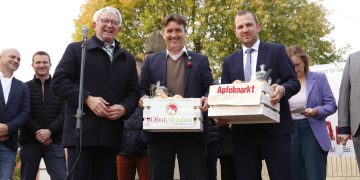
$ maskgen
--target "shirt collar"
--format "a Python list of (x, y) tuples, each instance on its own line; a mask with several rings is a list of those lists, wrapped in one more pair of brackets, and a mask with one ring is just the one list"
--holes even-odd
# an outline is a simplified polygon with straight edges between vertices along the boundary
[[(260, 42), (259, 38), (254, 44), (252, 47), (249, 47), (255, 50), (257, 52), (258, 52), (260, 43)], [(245, 45), (242, 45), (243, 53), (244, 55), (245, 53), (245, 51), (250, 48), (243, 46)]]
[[(96, 36), (103, 44), (104, 47), (107, 43), (104, 42), (100, 37), (96, 35)], [(111, 42), (112, 47), (115, 47), (115, 40), (113, 40), (112, 44)]]
[[(187, 57), (188, 56), (188, 52), (185, 46), (184, 46), (182, 50), (181, 50), (179, 54), (182, 54), (184, 51)], [(170, 53), (168, 49), (166, 49), (166, 54), (167, 58)], [(175, 54), (174, 56), (176, 56)], [(177, 55), (178, 55), (178, 54), (177, 53)]]
[[(1, 80), (3, 78), (5, 78), (3, 73), (0, 71), (0, 76)], [(15, 76), (13, 75), (9, 78), (11, 79)]]
[[(48, 75), (45, 80), (45, 81), (50, 79), (51, 75), (49, 73)], [(39, 80), (41, 79), (35, 74), (34, 77)]]

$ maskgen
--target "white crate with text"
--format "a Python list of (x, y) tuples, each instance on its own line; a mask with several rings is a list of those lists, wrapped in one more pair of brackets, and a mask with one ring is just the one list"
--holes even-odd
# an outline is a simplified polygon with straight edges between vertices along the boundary
[(184, 98), (180, 99), (172, 98), (151, 98), (147, 99), (144, 99), (144, 103), (143, 118), (144, 118), (143, 125), (143, 129), (147, 131), (154, 132), (203, 132), (202, 117), (202, 113), (200, 109), (201, 105), (201, 101), (200, 98)]
[(235, 124), (246, 124), (269, 123), (279, 123), (280, 121), (279, 114), (280, 108), (279, 104), (273, 105), (270, 102), (270, 94), (272, 93), (268, 84), (263, 82), (251, 82), (247, 83), (227, 84), (218, 85), (214, 85), (210, 87), (208, 102), (210, 106), (208, 112), (209, 117), (224, 119), (230, 120), (230, 123)]

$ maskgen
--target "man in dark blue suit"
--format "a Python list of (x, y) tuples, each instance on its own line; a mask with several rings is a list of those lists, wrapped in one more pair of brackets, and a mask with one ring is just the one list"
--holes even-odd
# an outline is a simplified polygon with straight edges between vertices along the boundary
[[(222, 78), (221, 83), (225, 84), (234, 82), (236, 80), (245, 81), (245, 66), (250, 68), (249, 80), (255, 79), (256, 75), (256, 71), (260, 71), (260, 65), (264, 64), (267, 69), (272, 69), (271, 78), (274, 81), (280, 79), (280, 83), (271, 85), (274, 92), (270, 99), (273, 104), (280, 103), (280, 124), (266, 124), (232, 125), (233, 134), (235, 159), (237, 175), (238, 179), (257, 180), (261, 178), (261, 160), (265, 157), (270, 179), (282, 180), (283, 179), (287, 180), (291, 179), (289, 159), (289, 148), (291, 127), (291, 117), (288, 103), (288, 99), (300, 90), (300, 84), (296, 77), (294, 66), (287, 54), (283, 45), (260, 42), (259, 38), (260, 26), (257, 21), (255, 14), (249, 11), (242, 10), (237, 13), (235, 20), (235, 33), (242, 44), (242, 48), (224, 59), (223, 63)], [(249, 67), (246, 63), (248, 58), (251, 59)], [(223, 120), (218, 120), (220, 124), (224, 122)], [(248, 49), (252, 49), (248, 54)]]
[[(186, 98), (201, 98), (203, 105), (201, 109), (203, 112), (207, 110), (207, 98), (209, 87), (213, 82), (212, 74), (207, 57), (187, 50), (185, 46), (186, 32), (186, 23), (184, 18), (177, 14), (171, 14), (163, 19), (162, 23), (163, 31), (163, 37), (167, 46), (167, 50), (165, 51), (147, 56), (141, 73), (140, 88), (142, 97), (139, 103), (142, 105), (142, 100), (149, 96), (150, 85), (160, 81), (160, 85), (167, 87), (172, 94), (178, 94)], [(206, 145), (204, 141), (204, 133), (196, 132), (173, 132), (171, 133), (150, 133), (149, 149), (150, 169), (150, 176), (152, 180), (172, 180), (173, 178), (175, 155), (177, 156), (181, 170), (184, 175), (186, 180), (206, 180), (206, 159), (205, 155), (206, 149)], [(206, 115), (203, 120), (206, 121)]]
[(30, 110), (30, 106), (29, 91), (26, 85), (17, 79), (13, 76), (13, 72), (17, 70), (20, 64), (20, 53), (15, 49), (6, 49), (1, 52), (0, 57), (0, 128), (0, 180), (11, 180), (15, 163), (16, 155), (17, 151), (18, 135), (18, 129), (23, 126), (26, 122), (28, 118)]

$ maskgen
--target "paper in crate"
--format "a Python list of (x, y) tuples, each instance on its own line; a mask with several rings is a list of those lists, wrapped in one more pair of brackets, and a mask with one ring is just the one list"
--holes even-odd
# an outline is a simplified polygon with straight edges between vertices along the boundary
[(182, 99), (174, 98), (150, 98), (148, 99), (144, 99), (144, 103), (143, 118), (144, 118), (143, 125), (143, 129), (147, 131), (154, 132), (203, 132), (202, 117), (202, 113), (200, 109), (201, 103), (200, 98), (180, 98)]
[(268, 123), (279, 123), (279, 115), (280, 107), (277, 103), (274, 107), (270, 102), (270, 86), (266, 83), (259, 81), (255, 81), (253, 82), (245, 83), (229, 84), (215, 85), (211, 86), (209, 91), (208, 102), (210, 106), (208, 112), (208, 116), (215, 118), (228, 119), (234, 124), (245, 124)]

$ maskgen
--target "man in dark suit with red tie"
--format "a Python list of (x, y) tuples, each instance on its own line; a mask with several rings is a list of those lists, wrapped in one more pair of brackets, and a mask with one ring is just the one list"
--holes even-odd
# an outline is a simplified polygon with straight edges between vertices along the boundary
[[(223, 66), (221, 84), (233, 83), (235, 80), (250, 81), (256, 79), (256, 72), (260, 70), (260, 65), (264, 64), (267, 69), (272, 69), (271, 78), (274, 81), (280, 79), (280, 83), (272, 85), (274, 92), (270, 99), (273, 104), (280, 103), (280, 123), (272, 124), (259, 124), (237, 125), (232, 125), (232, 131), (234, 143), (234, 152), (237, 175), (238, 179), (257, 180), (261, 178), (261, 161), (263, 157), (266, 162), (270, 179), (283, 180), (291, 180), (289, 157), (289, 153), (290, 133), (292, 129), (288, 99), (300, 90), (300, 84), (296, 77), (294, 66), (287, 54), (283, 45), (277, 44), (266, 43), (259, 40), (259, 33), (261, 28), (254, 13), (248, 11), (242, 10), (237, 13), (235, 20), (235, 33), (242, 44), (242, 48), (224, 59)], [(224, 123), (224, 120), (218, 120), (219, 124)]]

